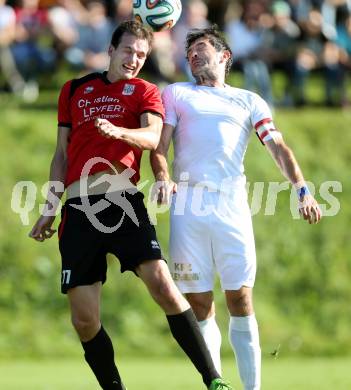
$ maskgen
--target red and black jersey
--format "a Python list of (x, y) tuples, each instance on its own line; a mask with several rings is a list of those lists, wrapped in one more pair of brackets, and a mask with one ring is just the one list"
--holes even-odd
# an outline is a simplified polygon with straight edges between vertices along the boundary
[[(154, 112), (164, 117), (164, 111), (159, 91), (155, 85), (141, 79), (119, 80), (112, 83), (108, 80), (105, 73), (93, 73), (79, 79), (71, 80), (64, 84), (59, 97), (58, 118), (58, 125), (71, 128), (67, 151), (68, 161), (67, 172), (65, 184), (67, 186), (80, 178), (85, 162), (94, 157), (100, 157), (112, 162), (119, 162), (135, 171), (133, 178), (136, 184), (140, 177), (140, 165), (142, 150), (132, 146), (121, 140), (111, 140), (99, 134), (94, 124), (95, 118), (103, 118), (118, 126), (131, 129), (140, 127), (140, 114), (147, 112)], [(90, 175), (108, 168), (104, 163), (97, 163), (90, 169)]]

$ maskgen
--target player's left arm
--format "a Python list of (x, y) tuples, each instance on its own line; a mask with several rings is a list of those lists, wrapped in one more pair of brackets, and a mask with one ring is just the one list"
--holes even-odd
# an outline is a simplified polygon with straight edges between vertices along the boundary
[(107, 138), (123, 140), (132, 146), (145, 150), (155, 150), (159, 142), (162, 128), (162, 116), (154, 112), (146, 112), (141, 114), (140, 119), (140, 128), (134, 129), (129, 129), (113, 125), (111, 122), (105, 119), (97, 118), (95, 121), (95, 125), (100, 133)]
[(299, 210), (304, 219), (307, 220), (311, 224), (319, 222), (322, 216), (320, 208), (316, 200), (310, 193), (304, 179), (302, 172), (292, 151), (285, 142), (281, 133), (276, 130), (270, 130), (271, 138), (264, 143), (283, 174), (293, 185), (297, 192), (299, 200)]

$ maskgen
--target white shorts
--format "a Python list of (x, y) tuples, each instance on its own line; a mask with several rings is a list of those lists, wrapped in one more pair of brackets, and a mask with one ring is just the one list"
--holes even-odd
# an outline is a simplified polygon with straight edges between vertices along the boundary
[(184, 189), (178, 187), (178, 192), (173, 196), (171, 210), (170, 249), (171, 260), (169, 265), (172, 276), (181, 292), (184, 293), (213, 291), (215, 275), (219, 274), (222, 290), (237, 290), (243, 286), (253, 287), (256, 273), (256, 257), (251, 215), (247, 200), (247, 193), (245, 188), (235, 188), (231, 194), (226, 194), (219, 192), (210, 192), (202, 187), (191, 187)]

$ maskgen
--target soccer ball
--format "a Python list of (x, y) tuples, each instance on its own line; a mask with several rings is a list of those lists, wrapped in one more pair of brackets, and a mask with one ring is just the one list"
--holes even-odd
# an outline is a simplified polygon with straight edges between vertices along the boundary
[(181, 15), (182, 7), (180, 0), (133, 0), (133, 11), (135, 19), (143, 24), (151, 27), (154, 31), (158, 31), (165, 30), (172, 28), (176, 23)]

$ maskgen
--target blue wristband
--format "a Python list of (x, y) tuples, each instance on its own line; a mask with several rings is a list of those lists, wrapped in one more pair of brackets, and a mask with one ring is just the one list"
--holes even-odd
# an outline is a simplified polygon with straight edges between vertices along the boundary
[(310, 194), (310, 192), (307, 186), (305, 185), (303, 186), (297, 190), (297, 193), (299, 200), (303, 199), (305, 195)]

